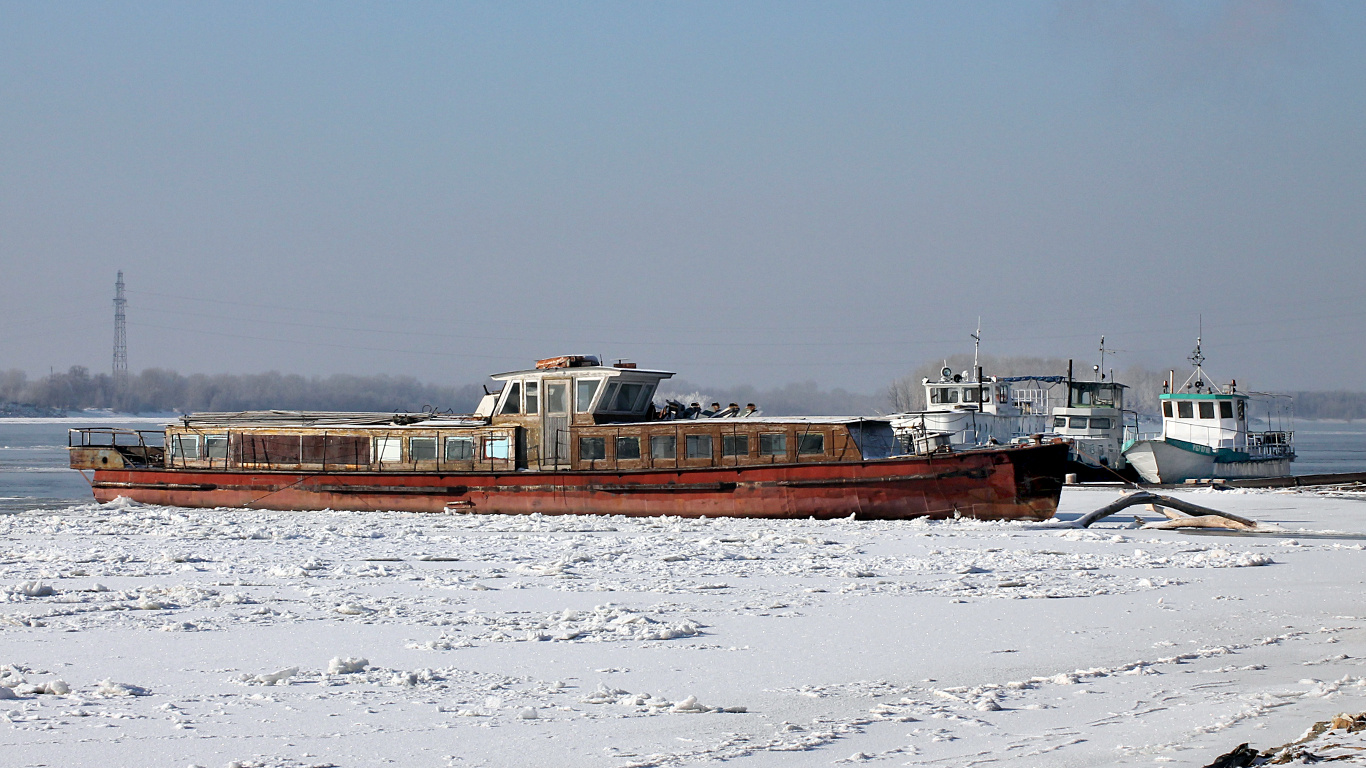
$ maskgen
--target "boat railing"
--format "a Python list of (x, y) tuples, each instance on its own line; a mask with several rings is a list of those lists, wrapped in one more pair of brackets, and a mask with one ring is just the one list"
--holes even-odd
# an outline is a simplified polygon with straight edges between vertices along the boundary
[(112, 427), (86, 427), (68, 429), (68, 448), (106, 448), (118, 452), (130, 466), (147, 466), (160, 465), (164, 457), (164, 446), (165, 434), (163, 430), (140, 430)]
[(1294, 456), (1293, 431), (1275, 430), (1243, 433), (1224, 427), (1182, 423), (1173, 424), (1168, 422), (1162, 437), (1184, 441), (1216, 450), (1228, 450), (1245, 452), (1252, 458), (1262, 458)]
[(1287, 431), (1274, 430), (1248, 434), (1247, 452), (1254, 457), (1281, 457), (1294, 455), (1293, 432)]

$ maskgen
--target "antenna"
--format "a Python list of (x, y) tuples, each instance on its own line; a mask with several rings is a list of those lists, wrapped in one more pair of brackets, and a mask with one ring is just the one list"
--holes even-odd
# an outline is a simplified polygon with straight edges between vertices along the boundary
[[(981, 328), (980, 317), (979, 315), (977, 323), (977, 331), (969, 336), (974, 339), (974, 357), (973, 370), (975, 374), (979, 366), (979, 357), (978, 353), (981, 339), (980, 334)], [(980, 376), (978, 378), (980, 381)]]
[(123, 392), (126, 386), (127, 374), (126, 321), (125, 310), (126, 306), (125, 287), (122, 270), (117, 273), (116, 287), (116, 295), (114, 300), (115, 316), (115, 333), (113, 353), (113, 378), (116, 392)]
[(1100, 338), (1100, 345), (1099, 349), (1100, 355), (1100, 364), (1095, 370), (1099, 372), (1102, 382), (1105, 378), (1105, 359), (1106, 351), (1104, 334)]

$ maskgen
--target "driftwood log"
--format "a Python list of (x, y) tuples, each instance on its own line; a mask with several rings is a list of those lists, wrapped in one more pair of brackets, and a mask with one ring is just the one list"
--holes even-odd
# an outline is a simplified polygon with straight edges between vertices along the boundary
[[(1164, 529), (1187, 527), (1228, 528), (1240, 530), (1263, 530), (1256, 521), (1229, 513), (1219, 511), (1171, 497), (1144, 491), (1137, 491), (1123, 496), (1115, 501), (1080, 518), (1075, 525), (1085, 528), (1126, 508), (1137, 505), (1146, 505), (1168, 517), (1168, 521), (1148, 524), (1144, 527)], [(1185, 515), (1175, 514), (1167, 510), (1174, 510)]]

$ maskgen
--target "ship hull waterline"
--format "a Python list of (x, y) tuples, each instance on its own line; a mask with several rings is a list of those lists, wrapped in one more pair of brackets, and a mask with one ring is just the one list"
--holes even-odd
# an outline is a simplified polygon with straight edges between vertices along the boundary
[(96, 501), (108, 502), (122, 496), (141, 503), (187, 507), (230, 507), (294, 511), (355, 510), (513, 514), (584, 514), (701, 517), (904, 519), (964, 517), (987, 520), (1045, 520), (1055, 515), (1068, 445), (1060, 443), (870, 461), (688, 469), (620, 471), (405, 473), (332, 473), (146, 468), (95, 470), (92, 487)]

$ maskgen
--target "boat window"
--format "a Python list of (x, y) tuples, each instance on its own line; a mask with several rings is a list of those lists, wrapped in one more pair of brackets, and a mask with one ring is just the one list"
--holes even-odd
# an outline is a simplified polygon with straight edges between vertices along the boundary
[[(759, 452), (761, 456), (785, 456), (787, 451), (786, 446), (786, 435), (782, 433), (760, 433)], [(947, 391), (956, 392), (956, 390), (945, 390)]]
[(1193, 418), (1193, 406), (1191, 401), (1177, 401), (1177, 411), (1178, 417), (1186, 419)]
[(1065, 428), (1067, 425), (1067, 417), (1063, 416), (1055, 416), (1053, 423), (1054, 428)]
[(996, 392), (997, 402), (1003, 404), (1007, 403), (1009, 399), (1009, 387), (1006, 385), (997, 386)]
[(1110, 386), (1101, 386), (1097, 392), (1097, 404), (1113, 404), (1114, 398), (1114, 389)]
[(1215, 412), (1214, 403), (1211, 401), (1202, 401), (1198, 403), (1200, 416), (1201, 419), (1215, 419)]
[(488, 436), (483, 439), (484, 459), (498, 459), (505, 460), (509, 458), (510, 452), (510, 441), (508, 437), (504, 435), (497, 436)]
[(704, 458), (709, 460), (712, 456), (712, 435), (685, 435), (685, 444), (686, 458), (693, 459)]
[[(354, 465), (365, 465), (370, 463), (371, 440), (363, 435), (355, 436), (341, 435), (327, 435), (323, 436), (305, 436), (303, 440), (303, 463), (349, 464)], [(318, 441), (311, 445), (310, 441)]]
[(521, 412), (521, 391), (519, 382), (511, 382), (506, 389), (507, 394), (504, 397), (504, 403), (500, 413), (503, 414), (517, 414)]
[(235, 461), (242, 463), (293, 464), (301, 463), (301, 439), (299, 435), (280, 435), (241, 433), (232, 436), (231, 452)]
[(635, 410), (636, 402), (645, 386), (644, 384), (636, 383), (622, 383), (611, 409), (620, 412), (629, 412)]
[(641, 459), (640, 441), (638, 437), (631, 436), (629, 437), (616, 437), (616, 458), (619, 460)]
[(943, 404), (958, 403), (958, 388), (951, 388), (939, 387), (931, 389), (931, 403)]
[(409, 453), (410, 461), (433, 461), (436, 459), (437, 447), (437, 439), (434, 437), (411, 437), (409, 440)]
[(546, 382), (545, 395), (546, 413), (550, 415), (567, 415), (569, 411), (569, 386), (567, 382)]
[(798, 453), (802, 455), (817, 455), (825, 453), (824, 440), (824, 433), (810, 433), (801, 435), (798, 442)]
[(472, 437), (447, 437), (445, 441), (445, 461), (468, 461), (474, 459), (474, 442)]
[(1233, 419), (1233, 405), (1231, 401), (1219, 401), (1220, 419)]
[(1076, 429), (1087, 429), (1088, 418), (1083, 416), (1072, 416), (1069, 420), (1069, 428)]
[(1110, 429), (1112, 426), (1112, 420), (1108, 417), (1090, 417), (1090, 429)]
[(206, 435), (204, 438), (204, 450), (205, 458), (212, 460), (226, 460), (228, 455), (228, 437), (225, 435)]
[(603, 411), (612, 410), (612, 403), (619, 386), (618, 382), (610, 382), (607, 386), (599, 402), (598, 410)]
[(640, 402), (636, 404), (635, 410), (639, 411), (645, 409), (647, 405), (651, 404), (652, 398), (658, 384), (650, 384), (645, 387), (645, 392), (641, 398)]
[(605, 448), (606, 438), (602, 437), (580, 437), (579, 442), (579, 458), (582, 460), (600, 460), (605, 458)]
[(650, 437), (652, 459), (672, 459), (676, 458), (676, 437), (672, 435), (656, 435)]
[(374, 448), (373, 452), (379, 462), (391, 462), (395, 463), (401, 461), (401, 439), (397, 437), (376, 437), (374, 440)]
[(1173, 413), (1171, 401), (1163, 401), (1162, 406), (1163, 411), (1163, 415), (1168, 418), (1172, 417)]
[(198, 435), (177, 434), (173, 437), (172, 446), (172, 454), (173, 458), (196, 460), (199, 458), (199, 452)]
[(525, 413), (529, 415), (534, 415), (539, 413), (538, 381), (527, 381), (525, 385)]
[(1239, 421), (1245, 420), (1246, 416), (1246, 400), (1239, 400), (1238, 402), (1237, 417)]
[(724, 457), (743, 456), (748, 456), (749, 451), (748, 446), (748, 436), (740, 434), (722, 435), (722, 454)]
[(576, 412), (581, 413), (585, 413), (589, 412), (593, 399), (597, 392), (602, 379), (595, 379), (581, 378), (576, 380)]

